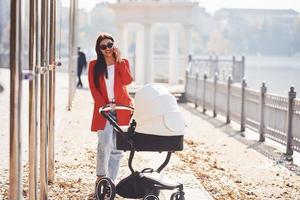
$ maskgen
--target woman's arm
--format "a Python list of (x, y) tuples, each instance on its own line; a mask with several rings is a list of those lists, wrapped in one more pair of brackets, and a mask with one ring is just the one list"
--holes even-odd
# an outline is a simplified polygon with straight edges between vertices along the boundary
[(105, 103), (104, 99), (102, 95), (96, 87), (94, 83), (94, 78), (93, 74), (94, 72), (94, 68), (96, 63), (95, 61), (91, 61), (89, 64), (88, 74), (88, 78), (90, 90), (95, 103), (95, 104), (100, 105), (105, 105)]
[(126, 59), (122, 59), (122, 60), (119, 65), (118, 69), (121, 79), (122, 84), (125, 85), (129, 85), (133, 80), (132, 76), (131, 75), (129, 64), (128, 60)]

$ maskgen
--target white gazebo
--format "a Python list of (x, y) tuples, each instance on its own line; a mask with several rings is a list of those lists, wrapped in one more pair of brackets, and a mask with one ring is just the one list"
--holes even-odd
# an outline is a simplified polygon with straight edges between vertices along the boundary
[(135, 67), (135, 79), (137, 84), (146, 84), (154, 81), (153, 70), (153, 27), (155, 23), (164, 23), (168, 24), (169, 34), (169, 59), (168, 82), (170, 84), (178, 84), (178, 72), (177, 61), (178, 55), (177, 51), (179, 43), (178, 30), (180, 24), (184, 29), (184, 38), (180, 42), (184, 45), (183, 49), (185, 68), (188, 64), (188, 58), (191, 47), (191, 38), (192, 18), (193, 8), (199, 5), (197, 2), (193, 2), (182, 0), (173, 1), (171, 0), (159, 1), (161, 0), (153, 1), (146, 0), (142, 1), (134, 1), (122, 0), (117, 3), (111, 4), (111, 8), (114, 10), (119, 34), (117, 39), (121, 42), (120, 46), (124, 56), (128, 56), (128, 24), (133, 23), (140, 24), (141, 29), (137, 32), (136, 43), (137, 44), (135, 52)]

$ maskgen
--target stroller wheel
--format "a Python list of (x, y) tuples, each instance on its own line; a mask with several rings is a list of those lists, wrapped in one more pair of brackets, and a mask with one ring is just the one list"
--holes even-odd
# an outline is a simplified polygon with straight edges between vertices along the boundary
[(171, 196), (170, 200), (185, 200), (184, 193), (185, 192), (181, 192), (180, 191), (173, 193)]
[(112, 180), (106, 177), (104, 177), (100, 179), (96, 185), (95, 190), (95, 195), (97, 200), (114, 200), (116, 193), (116, 189), (114, 183), (111, 181)]
[(143, 199), (144, 200), (159, 200), (158, 196), (155, 195), (155, 194), (149, 193), (151, 194), (147, 194)]

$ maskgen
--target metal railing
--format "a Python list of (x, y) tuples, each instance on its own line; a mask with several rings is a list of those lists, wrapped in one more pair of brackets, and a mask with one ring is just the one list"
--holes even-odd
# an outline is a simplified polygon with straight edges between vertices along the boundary
[(232, 120), (240, 124), (240, 130), (243, 135), (246, 127), (259, 133), (261, 142), (265, 141), (265, 137), (269, 138), (286, 146), (286, 159), (292, 159), (293, 150), (300, 152), (300, 100), (296, 98), (296, 93), (293, 86), (291, 87), (287, 97), (267, 93), (267, 88), (265, 83), (263, 82), (260, 90), (254, 90), (248, 87), (245, 79), (242, 80), (240, 84), (233, 84), (230, 76), (228, 77), (227, 82), (219, 81), (218, 74), (214, 75), (213, 79), (209, 79), (206, 73), (201, 78), (198, 73), (192, 75), (187, 69), (186, 74), (185, 97), (188, 102), (193, 102), (196, 108), (200, 105), (202, 106), (203, 113), (210, 109), (213, 113), (214, 118), (219, 114), (226, 117), (226, 123), (228, 123)]
[(194, 56), (190, 58), (190, 74), (194, 74), (198, 73), (200, 75), (204, 75), (204, 72), (208, 72), (207, 76), (210, 78), (214, 77), (214, 74), (217, 73), (219, 74), (219, 79), (224, 81), (230, 75), (232, 75), (232, 78), (233, 82), (240, 82), (244, 76), (245, 72), (245, 56), (242, 56), (240, 60), (237, 59), (236, 56), (232, 56), (232, 58), (227, 57), (221, 58), (217, 56)]
[[(189, 68), (190, 73), (194, 75), (198, 72), (199, 75), (203, 75), (204, 71), (210, 72), (206, 75), (209, 77), (213, 77), (215, 73), (220, 74), (219, 79), (224, 81), (229, 74), (233, 74), (232, 82), (240, 82), (244, 76), (245, 70), (245, 57), (243, 56), (239, 59), (236, 58), (236, 56), (220, 58), (217, 56), (191, 56), (191, 54), (189, 58), (190, 62), (190, 70)], [(153, 57), (153, 66), (154, 80), (158, 82), (168, 82), (169, 76), (170, 64), (169, 66), (170, 59), (169, 55), (157, 55), (156, 53)], [(184, 56), (181, 55), (176, 58), (177, 65), (176, 66), (177, 68), (178, 80), (184, 80), (185, 65), (185, 61)], [(132, 73), (136, 79), (135, 63), (136, 55), (132, 55), (128, 56), (130, 61)]]

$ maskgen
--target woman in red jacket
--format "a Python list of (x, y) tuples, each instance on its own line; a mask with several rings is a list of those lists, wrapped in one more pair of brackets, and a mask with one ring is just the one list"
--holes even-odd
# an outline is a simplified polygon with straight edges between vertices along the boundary
[[(116, 136), (113, 128), (107, 120), (103, 118), (99, 112), (99, 108), (107, 104), (111, 104), (112, 108), (116, 104), (132, 106), (132, 102), (127, 91), (125, 86), (131, 83), (133, 79), (130, 73), (129, 64), (127, 60), (121, 58), (120, 50), (115, 46), (113, 37), (108, 34), (103, 33), (97, 38), (96, 46), (97, 60), (92, 60), (89, 65), (88, 79), (89, 81), (90, 90), (94, 100), (94, 109), (91, 130), (98, 132), (98, 137), (97, 158), (96, 169), (97, 181), (102, 177), (106, 176), (115, 181), (118, 172), (120, 160), (122, 156), (122, 152), (116, 149)], [(116, 115), (118, 124), (122, 126), (129, 124), (130, 116), (131, 112), (127, 111), (117, 110)]]

